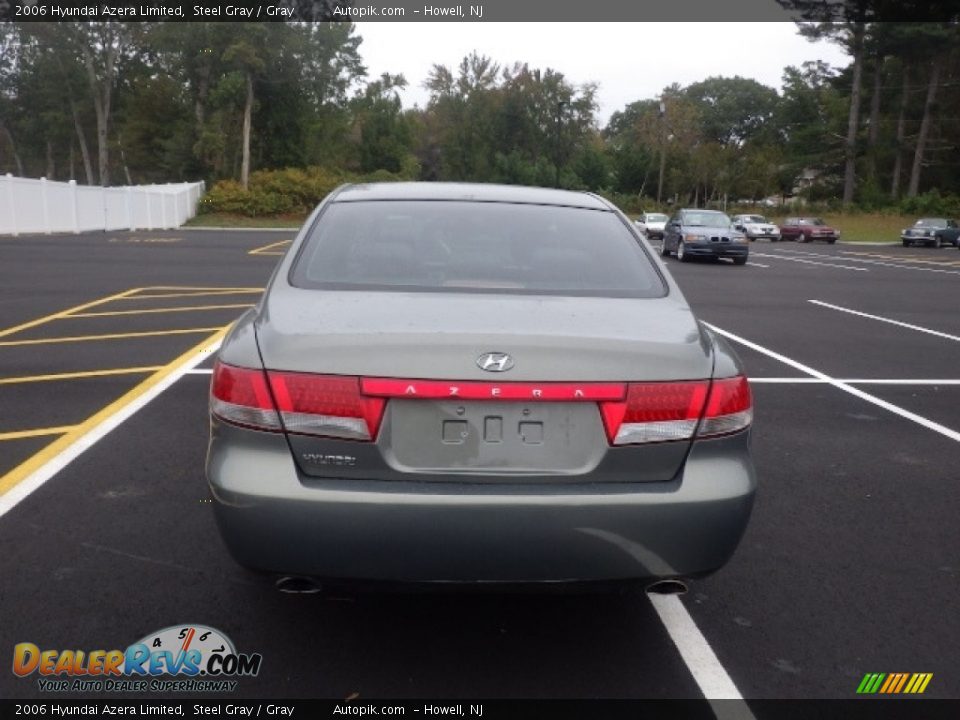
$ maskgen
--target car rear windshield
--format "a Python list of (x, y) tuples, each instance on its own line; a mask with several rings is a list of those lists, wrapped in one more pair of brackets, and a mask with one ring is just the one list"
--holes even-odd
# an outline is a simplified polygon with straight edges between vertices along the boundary
[(444, 292), (502, 292), (526, 294), (622, 297), (661, 297), (667, 292), (664, 282), (643, 247), (614, 212), (569, 207), (468, 201), (364, 201), (333, 203), (324, 210), (295, 261), (290, 277), (292, 285), (305, 288), (341, 290), (400, 290)]
[(646, 215), (646, 220), (649, 222), (665, 222), (668, 220), (668, 216), (664, 214), (651, 213)]

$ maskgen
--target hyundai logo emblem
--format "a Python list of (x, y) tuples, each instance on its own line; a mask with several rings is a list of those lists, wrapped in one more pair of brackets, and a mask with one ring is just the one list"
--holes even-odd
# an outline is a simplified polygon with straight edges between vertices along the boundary
[(514, 365), (514, 361), (509, 354), (498, 352), (491, 352), (482, 355), (475, 360), (480, 369), (490, 372), (502, 372), (510, 370)]

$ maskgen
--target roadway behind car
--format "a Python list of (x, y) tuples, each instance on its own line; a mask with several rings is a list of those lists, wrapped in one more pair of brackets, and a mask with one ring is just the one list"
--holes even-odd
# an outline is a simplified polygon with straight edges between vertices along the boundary
[[(938, 428), (960, 430), (956, 353), (960, 322), (952, 307), (960, 272), (955, 250), (766, 244), (753, 247), (748, 265), (729, 272), (703, 263), (667, 265), (701, 318), (753, 345), (738, 344), (756, 395), (755, 458), (763, 481), (751, 525), (733, 561), (716, 576), (694, 582), (682, 602), (739, 692), (748, 698), (857, 698), (856, 688), (866, 672), (931, 671), (935, 675), (921, 700), (960, 697), (960, 679), (953, 674), (960, 632), (952, 620), (956, 605), (956, 440)], [(75, 648), (121, 647), (152, 629), (201, 620), (228, 633), (240, 648), (264, 654), (263, 670), (228, 697), (576, 697), (700, 697), (702, 691), (652, 604), (643, 596), (535, 597), (488, 595), (423, 597), (282, 595), (262, 586), (232, 564), (218, 538), (200, 471), (206, 453), (207, 399), (212, 358), (181, 377), (0, 516), (0, 573), (4, 578), (0, 648), (28, 640)], [(84, 313), (250, 303), (250, 296), (196, 295), (265, 285), (279, 256), (254, 252), (291, 236), (179, 231), (173, 233), (119, 234), (0, 239), (0, 298), (6, 329), (127, 290), (159, 286), (135, 295), (184, 295), (112, 301)], [(6, 433), (79, 422), (104, 409), (132, 387), (123, 376), (9, 382), (20, 376), (165, 364), (213, 332), (0, 347)], [(244, 311), (237, 308), (57, 320), (2, 341), (77, 336), (70, 323), (100, 324), (96, 335), (144, 332), (147, 318), (164, 318), (151, 331), (222, 326)], [(4, 473), (50, 443), (46, 436), (0, 441)], [(0, 673), (0, 695), (49, 699), (31, 681)], [(753, 709), (759, 719), (781, 717), (781, 708)], [(819, 378), (785, 360), (824, 374)], [(51, 409), (71, 417), (44, 416)]]

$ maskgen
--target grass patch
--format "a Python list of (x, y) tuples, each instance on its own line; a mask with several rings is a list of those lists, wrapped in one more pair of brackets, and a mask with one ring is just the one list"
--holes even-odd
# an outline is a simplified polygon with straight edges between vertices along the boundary
[(251, 217), (227, 213), (205, 213), (190, 219), (183, 227), (249, 228), (292, 228), (299, 229), (303, 224), (306, 218), (305, 214), (292, 214), (273, 216), (263, 216)]
[[(877, 213), (858, 213), (856, 214), (830, 214), (819, 216), (829, 225), (841, 231), (840, 241), (853, 242), (899, 242), (901, 230), (912, 225), (919, 217), (910, 216), (892, 215)], [(769, 219), (781, 225), (786, 216), (777, 216)]]

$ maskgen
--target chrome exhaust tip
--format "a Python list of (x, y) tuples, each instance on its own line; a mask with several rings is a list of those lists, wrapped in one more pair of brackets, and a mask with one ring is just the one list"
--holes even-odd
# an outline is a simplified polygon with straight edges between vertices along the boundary
[(683, 581), (676, 579), (668, 579), (655, 582), (646, 588), (646, 592), (651, 594), (670, 595), (683, 594), (687, 593), (688, 589), (687, 585)]
[(289, 594), (315, 594), (321, 592), (321, 587), (313, 578), (302, 576), (285, 576), (276, 580), (275, 586), (278, 591)]

